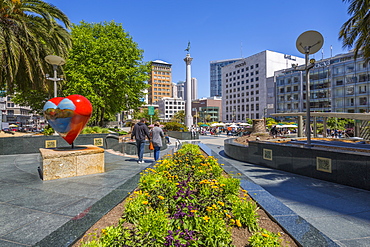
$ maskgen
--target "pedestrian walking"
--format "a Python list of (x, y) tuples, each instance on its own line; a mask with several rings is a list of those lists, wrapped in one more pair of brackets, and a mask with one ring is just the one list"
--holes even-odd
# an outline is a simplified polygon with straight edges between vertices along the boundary
[(160, 149), (162, 146), (162, 139), (164, 136), (163, 130), (158, 126), (160, 126), (159, 122), (155, 122), (154, 127), (151, 131), (152, 140), (154, 147), (154, 159), (156, 162), (159, 158), (160, 153)]
[(138, 159), (138, 163), (144, 163), (143, 158), (144, 150), (145, 146), (145, 142), (146, 136), (150, 141), (150, 135), (149, 130), (146, 124), (145, 125), (146, 120), (147, 119), (143, 118), (136, 124), (135, 125), (131, 134), (131, 141), (135, 137), (137, 148)]

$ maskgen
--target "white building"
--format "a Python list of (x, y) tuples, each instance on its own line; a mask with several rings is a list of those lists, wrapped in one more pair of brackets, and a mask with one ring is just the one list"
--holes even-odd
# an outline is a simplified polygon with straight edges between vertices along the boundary
[(180, 98), (162, 98), (161, 100), (157, 101), (159, 113), (159, 117), (161, 121), (165, 122), (169, 122), (174, 116), (177, 112), (181, 111), (185, 111), (185, 100), (184, 100)]
[(198, 98), (198, 84), (197, 79), (193, 77), (192, 79), (191, 77), (191, 85), (192, 83), (191, 88), (192, 89), (191, 96), (191, 100), (194, 100)]
[(292, 67), (292, 64), (302, 64), (306, 61), (302, 58), (280, 53), (266, 50), (231, 64), (227, 65), (222, 68), (222, 91), (223, 99), (222, 110), (223, 114), (222, 121), (227, 122), (245, 122), (246, 118), (257, 119), (267, 116), (275, 110), (269, 108), (274, 108), (275, 96), (274, 80), (273, 77), (275, 71)]

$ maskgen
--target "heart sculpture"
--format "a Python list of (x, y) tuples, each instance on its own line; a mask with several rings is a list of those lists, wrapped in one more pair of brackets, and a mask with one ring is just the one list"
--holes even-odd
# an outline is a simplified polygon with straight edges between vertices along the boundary
[(80, 133), (85, 126), (89, 120), (92, 114), (92, 106), (89, 100), (83, 96), (79, 95), (71, 95), (67, 97), (57, 97), (53, 98), (46, 102), (43, 109), (44, 115), (47, 120), (53, 129), (58, 132), (61, 137), (71, 145)]

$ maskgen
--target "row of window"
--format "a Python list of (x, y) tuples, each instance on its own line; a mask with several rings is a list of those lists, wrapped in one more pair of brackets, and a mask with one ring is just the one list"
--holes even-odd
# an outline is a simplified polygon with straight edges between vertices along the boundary
[(250, 67), (246, 66), (248, 67), (245, 67), (245, 69), (243, 68), (236, 71), (230, 72), (228, 75), (226, 72), (226, 77), (229, 76), (235, 75), (237, 72), (237, 74), (242, 73), (245, 71), (243, 70), (248, 71), (249, 69), (253, 70), (255, 68), (257, 69), (259, 66), (259, 64), (254, 64), (256, 65), (250, 65)]
[[(247, 83), (251, 82), (251, 83), (255, 81), (259, 81), (259, 77), (254, 77), (256, 78), (247, 79), (244, 81), (245, 80), (239, 81), (236, 83), (235, 82), (232, 84), (226, 84), (226, 89), (229, 85), (230, 87), (232, 86), (241, 85), (239, 84), (244, 84), (244, 82)], [(226, 79), (226, 82), (228, 82), (228, 79)]]
[(171, 87), (171, 85), (167, 84), (153, 84), (155, 88), (156, 87)]
[(251, 95), (251, 96), (255, 94), (257, 95), (259, 94), (259, 90), (255, 90), (257, 91), (252, 91), (248, 92), (250, 91), (244, 93), (244, 92), (240, 94), (226, 95), (225, 98), (228, 99), (244, 97), (244, 95), (247, 96)]
[(233, 106), (232, 108), (232, 106), (228, 107), (226, 107), (226, 113), (231, 112), (233, 113), (243, 111), (250, 111), (248, 110), (255, 111), (253, 110), (259, 111), (259, 107), (260, 108), (258, 103), (256, 104), (252, 104), (248, 105), (250, 104), (245, 105), (245, 108), (244, 105)]
[(156, 76), (155, 74), (154, 78), (161, 79), (168, 79), (169, 81), (170, 77), (168, 76)]
[(240, 114), (232, 115), (226, 114), (226, 121), (234, 121), (239, 120), (237, 121), (243, 120), (243, 121), (247, 119), (245, 118), (256, 119), (254, 118), (258, 119), (260, 118), (260, 114), (258, 113), (254, 114), (254, 113), (249, 114), (249, 113), (247, 114)]
[[(235, 88), (228, 90), (226, 90), (226, 93), (230, 93), (238, 91), (243, 91), (244, 89), (244, 87), (238, 87), (240, 88)], [(257, 84), (250, 85), (250, 89), (253, 89), (254, 87), (258, 88), (259, 86), (258, 82)], [(245, 86), (245, 89), (248, 90), (249, 88), (249, 86)]]
[(157, 71), (153, 71), (153, 74), (162, 75), (170, 75), (170, 72), (165, 72)]
[(168, 96), (171, 94), (169, 93), (164, 93), (158, 92), (154, 92), (154, 95), (164, 95)]
[(169, 83), (169, 78), (166, 80), (159, 80), (155, 79), (154, 82), (163, 83)]
[(173, 105), (171, 104), (176, 105), (185, 105), (185, 102), (178, 101), (172, 102), (174, 101), (166, 101), (165, 104), (168, 105)]
[[(244, 78), (244, 74), (241, 74), (243, 75), (231, 77), (225, 80), (227, 81), (227, 80), (231, 81), (235, 80), (233, 81), (237, 80), (242, 79)], [(246, 78), (250, 76), (249, 75), (252, 77), (253, 76), (255, 75), (253, 74), (258, 75), (259, 73), (258, 69), (257, 71), (253, 72), (247, 73), (245, 75)], [(226, 77), (228, 77), (227, 75), (226, 73)]]
[(226, 105), (240, 103), (248, 102), (259, 101), (259, 97), (252, 97), (248, 98), (244, 99), (245, 98), (240, 99), (240, 98), (236, 100), (232, 100), (228, 101), (226, 99)]

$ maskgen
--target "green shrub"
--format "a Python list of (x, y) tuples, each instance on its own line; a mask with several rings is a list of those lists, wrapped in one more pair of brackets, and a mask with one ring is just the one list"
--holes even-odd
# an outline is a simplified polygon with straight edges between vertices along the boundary
[(187, 131), (187, 127), (184, 125), (180, 123), (176, 122), (168, 122), (164, 124), (166, 130), (173, 131)]

